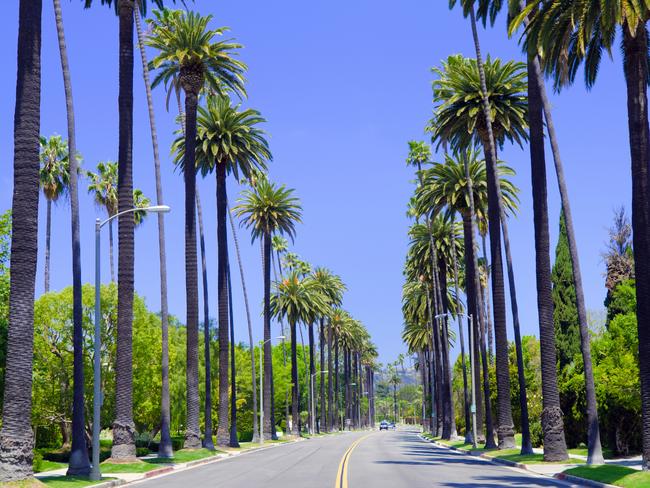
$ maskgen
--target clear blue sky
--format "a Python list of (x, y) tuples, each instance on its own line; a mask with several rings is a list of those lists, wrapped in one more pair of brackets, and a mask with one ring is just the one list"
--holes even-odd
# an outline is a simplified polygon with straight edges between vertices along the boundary
[[(369, 0), (314, 2), (287, 0), (277, 2), (197, 0), (191, 8), (214, 15), (213, 26), (231, 26), (231, 34), (245, 46), (240, 57), (249, 64), (247, 105), (259, 109), (266, 118), (274, 160), (270, 166), (270, 179), (294, 187), (304, 207), (304, 224), (299, 226), (294, 250), (311, 263), (326, 266), (341, 275), (349, 287), (344, 306), (365, 323), (378, 346), (381, 361), (391, 361), (405, 349), (400, 338), (402, 323), (400, 306), (403, 262), (407, 246), (406, 202), (412, 190), (412, 172), (404, 165), (408, 139), (424, 138), (423, 128), (432, 111), (430, 68), (454, 52), (474, 56), (469, 26), (458, 11), (449, 11), (445, 0)], [(629, 205), (631, 191), (624, 82), (619, 53), (613, 61), (605, 59), (595, 88), (588, 94), (581, 83), (553, 98), (555, 118), (572, 199), (588, 309), (601, 310), (605, 293), (601, 253), (614, 206)], [(78, 146), (86, 168), (93, 169), (98, 161), (117, 158), (118, 23), (112, 9), (100, 5), (85, 11), (80, 0), (62, 0), (75, 101)], [(167, 227), (170, 310), (184, 321), (183, 185), (180, 175), (174, 172), (169, 155), (175, 113), (166, 113), (162, 88), (154, 92), (163, 166), (165, 200), (172, 208)], [(520, 213), (510, 224), (524, 334), (537, 333), (531, 189), (527, 149), (507, 148), (500, 155), (517, 170), (516, 183), (522, 189)], [(0, 77), (0, 211), (10, 207), (12, 182), (12, 142), (18, 2), (4, 4), (0, 44), (5, 46), (5, 76)], [(52, 4), (43, 2), (42, 133), (66, 135), (65, 108)], [(139, 58), (136, 53), (134, 88), (134, 183), (153, 199), (155, 193), (150, 134)], [(136, 233), (136, 288), (154, 311), (159, 309), (157, 238), (156, 219), (149, 219)], [(63, 201), (53, 211), (52, 290), (71, 284), (68, 206)], [(199, 183), (205, 207), (211, 310), (216, 311), (215, 188), (213, 177)], [(262, 292), (259, 246), (251, 246), (247, 231), (240, 234), (257, 335), (261, 335), (260, 307)], [(81, 194), (82, 258), (84, 283), (93, 280), (93, 221), (104, 213), (94, 205), (83, 184)], [(495, 29), (480, 32), (484, 53), (505, 58), (523, 59), (518, 46), (505, 35), (505, 20), (500, 18)], [(549, 173), (549, 201), (553, 247), (557, 236), (559, 201), (551, 158), (547, 158)], [(237, 340), (247, 339), (241, 293), (235, 294)], [(41, 202), (42, 229), (36, 293), (42, 293), (45, 205)], [(233, 201), (239, 189), (230, 181), (230, 197)], [(108, 254), (104, 254), (103, 273), (108, 276)]]

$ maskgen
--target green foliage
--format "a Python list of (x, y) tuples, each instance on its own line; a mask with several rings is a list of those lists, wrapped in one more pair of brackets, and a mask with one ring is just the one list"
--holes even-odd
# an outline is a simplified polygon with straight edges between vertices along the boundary
[(573, 362), (575, 356), (580, 353), (580, 341), (578, 313), (576, 303), (576, 293), (572, 269), (572, 263), (570, 254), (564, 214), (560, 215), (560, 229), (558, 241), (555, 252), (555, 260), (551, 277), (553, 285), (552, 294), (554, 309), (554, 317), (556, 345), (558, 356), (559, 371)]
[(4, 388), (4, 377), (6, 354), (6, 347), (8, 322), (9, 304), (9, 291), (10, 287), (9, 276), (9, 263), (11, 243), (11, 211), (7, 210), (2, 214), (0, 214), (0, 406), (2, 403)]

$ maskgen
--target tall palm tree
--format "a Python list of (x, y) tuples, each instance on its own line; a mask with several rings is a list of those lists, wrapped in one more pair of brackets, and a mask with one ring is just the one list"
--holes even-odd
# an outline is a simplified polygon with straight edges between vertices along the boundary
[[(183, 153), (183, 161), (185, 188), (185, 238), (187, 329), (187, 420), (185, 447), (194, 448), (200, 446), (198, 382), (198, 293), (195, 202), (196, 196), (196, 174), (197, 112), (199, 95), (206, 85), (212, 91), (221, 94), (227, 89), (239, 94), (245, 94), (243, 75), (246, 65), (232, 56), (241, 46), (230, 41), (214, 41), (215, 37), (225, 33), (226, 28), (208, 29), (208, 25), (212, 17), (189, 12), (163, 10), (155, 12), (155, 19), (150, 20), (152, 31), (146, 42), (160, 52), (149, 64), (151, 69), (159, 70), (152, 84), (153, 88), (161, 83), (176, 83), (181, 86), (185, 95), (185, 123), (184, 140), (189, 141)], [(219, 303), (220, 365), (228, 364), (228, 316), (226, 270), (226, 249), (220, 250), (224, 242), (220, 242), (218, 283)], [(229, 443), (228, 412), (228, 368), (220, 367), (219, 425), (218, 441), (222, 446)], [(225, 212), (222, 219), (220, 214), (225, 208), (225, 187), (217, 190), (220, 198), (218, 208), (220, 233), (225, 237)]]
[[(69, 193), (71, 212), (71, 229), (73, 289), (73, 372), (74, 380), (72, 426), (72, 443), (67, 475), (87, 475), (90, 471), (87, 445), (85, 439), (83, 348), (81, 262), (78, 184), (78, 163), (75, 156), (69, 162), (70, 171), (69, 186)], [(65, 96), (68, 139), (68, 154), (76, 155), (76, 136), (72, 87), (63, 20), (60, 0), (53, 0)]]
[[(520, 14), (511, 22), (510, 33), (523, 23), (527, 25), (525, 42), (529, 46), (528, 55), (531, 75), (537, 80), (538, 95), (543, 108), (554, 158), (563, 211), (566, 219), (581, 337), (581, 348), (583, 356), (589, 429), (588, 442), (588, 463), (602, 463), (597, 407), (593, 377), (589, 336), (578, 255), (566, 184), (551, 112), (540, 64), (555, 77), (556, 88), (573, 82), (581, 63), (585, 60), (585, 82), (589, 88), (595, 83), (603, 49), (610, 52), (619, 25), (622, 31), (623, 63), (627, 87), (629, 136), (631, 152), (633, 212), (637, 219), (634, 223), (635, 253), (640, 261), (635, 263), (636, 269), (641, 272), (641, 280), (637, 277), (637, 293), (642, 302), (637, 305), (639, 337), (647, 337), (650, 326), (650, 305), (646, 297), (650, 287), (649, 270), (646, 259), (650, 254), (650, 234), (647, 226), (650, 221), (649, 201), (648, 164), (650, 157), (648, 116), (646, 82), (648, 78), (648, 65), (645, 53), (648, 48), (646, 25), (649, 11), (647, 4), (642, 4), (633, 9), (618, 1), (600, 3), (568, 0), (562, 3), (563, 10), (558, 9), (558, 2), (545, 2), (539, 12), (519, 1)], [(644, 469), (650, 469), (650, 396), (645, 392), (643, 399), (643, 437)], [(642, 392), (650, 391), (650, 348), (639, 342)], [(570, 36), (558, 39), (552, 46), (548, 36), (557, 34)], [(536, 48), (543, 46), (547, 49), (541, 61)], [(579, 11), (581, 16), (568, 22), (570, 16)], [(560, 53), (564, 61), (559, 63)]]
[[(472, 185), (472, 198), (477, 218), (485, 218), (488, 195), (487, 173), (484, 161), (479, 161), (476, 151), (470, 149), (452, 156), (446, 155), (444, 164), (437, 164), (425, 172), (424, 181), (417, 191), (417, 204), (442, 208), (446, 207), (459, 213), (463, 219), (466, 274), (466, 288), (468, 312), (478, 324), (481, 313), (477, 304), (480, 300), (480, 288), (472, 286), (477, 270), (474, 265), (475, 250), (472, 244), (472, 222), (474, 218), (467, 189)], [(502, 198), (507, 208), (511, 211), (516, 207), (518, 189), (506, 178), (515, 173), (500, 161), (498, 171)], [(473, 356), (478, 358), (478, 333), (470, 331), (475, 337)], [(475, 379), (480, 384), (480, 378), (476, 367)], [(482, 421), (480, 413), (478, 417), (479, 433)], [(466, 175), (465, 165), (469, 171), (469, 179)], [(477, 400), (480, 400), (480, 391), (477, 391)], [(480, 407), (477, 413), (481, 412)]]
[[(340, 277), (334, 274), (326, 268), (318, 267), (312, 273), (313, 278), (321, 287), (321, 292), (326, 298), (330, 307), (340, 306), (346, 287)], [(320, 420), (319, 424), (321, 428), (327, 429), (326, 401), (325, 394), (325, 371), (331, 371), (325, 368), (325, 322), (329, 315), (329, 309), (326, 317), (325, 315), (319, 317), (320, 323), (319, 337), (320, 341), (319, 347), (320, 351), (320, 369), (321, 373), (320, 384)], [(314, 373), (313, 363), (310, 369), (310, 374)], [(310, 348), (313, 348), (313, 344), (310, 344)]]
[(241, 224), (251, 230), (252, 240), (261, 239), (263, 248), (264, 303), (263, 307), (264, 327), (263, 333), (264, 341), (264, 391), (262, 392), (265, 410), (264, 415), (265, 423), (262, 427), (267, 438), (271, 436), (275, 426), (271, 424), (271, 385), (273, 381), (271, 370), (272, 353), (271, 344), (271, 314), (270, 310), (271, 290), (271, 265), (272, 237), (276, 232), (293, 238), (295, 234), (295, 224), (301, 222), (301, 209), (299, 201), (293, 194), (293, 189), (286, 189), (284, 185), (278, 187), (264, 178), (258, 181), (252, 189), (245, 190), (238, 204), (233, 210), (242, 220)]
[[(169, 369), (169, 341), (168, 337), (169, 323), (166, 248), (164, 213), (157, 213), (159, 256), (161, 320), (162, 350), (161, 366), (162, 374), (161, 409), (161, 437), (158, 449), (158, 456), (164, 458), (173, 456), (170, 428), (171, 417), (170, 410)], [(135, 9), (135, 24), (142, 65), (143, 78), (147, 100), (154, 164), (154, 173), (156, 185), (156, 199), (157, 205), (163, 205), (164, 201), (162, 185), (158, 139), (156, 127), (148, 65), (145, 48), (145, 41), (141, 23), (140, 7)], [(141, 1), (138, 0), (138, 7), (142, 6)]]
[[(88, 192), (94, 194), (95, 203), (106, 210), (108, 217), (112, 217), (117, 213), (118, 203), (117, 194), (118, 166), (116, 162), (108, 161), (97, 163), (97, 172), (86, 171), (86, 175), (89, 179)], [(109, 224), (109, 261), (110, 265), (111, 281), (115, 282), (113, 231), (112, 220)]]
[(0, 433), (0, 481), (11, 481), (27, 478), (32, 475), (33, 435), (31, 428), (31, 398), (33, 343), (33, 310), (38, 241), (39, 156), (38, 145), (40, 133), (40, 96), (41, 80), (40, 61), (42, 0), (20, 0), (19, 12), (16, 97), (14, 128), (14, 179), (12, 209), (13, 225), (10, 264), (11, 271), (10, 283), (9, 313), (2, 426)]
[(41, 136), (39, 140), (40, 144), (40, 184), (47, 203), (46, 218), (46, 237), (45, 256), (44, 279), (44, 293), (49, 292), (50, 286), (50, 269), (51, 215), (52, 203), (57, 201), (59, 197), (67, 193), (69, 188), (70, 172), (67, 143), (58, 135), (54, 135), (49, 138)]
[(311, 277), (302, 277), (298, 271), (293, 270), (279, 282), (275, 282), (275, 289), (270, 298), (270, 307), (271, 315), (278, 318), (286, 319), (290, 326), (291, 336), (291, 370), (292, 392), (292, 435), (299, 435), (299, 424), (300, 404), (297, 357), (297, 324), (302, 323), (308, 323), (311, 318), (326, 313), (327, 305), (325, 297), (321, 294), (319, 286)]
[[(226, 178), (228, 173), (232, 172), (237, 180), (240, 173), (248, 180), (254, 170), (264, 170), (266, 166), (265, 161), (272, 159), (264, 133), (258, 126), (265, 121), (258, 112), (252, 109), (239, 110), (239, 106), (231, 105), (230, 99), (224, 96), (207, 96), (205, 107), (199, 107), (196, 153), (196, 163), (204, 175), (214, 171), (216, 175), (217, 189), (218, 293), (219, 346), (220, 364), (228, 364), (228, 318), (226, 277), (227, 251), (227, 207)], [(228, 370), (220, 367), (219, 388), (219, 423), (216, 442), (220, 445), (227, 445), (230, 439), (228, 424)], [(185, 139), (182, 135), (174, 143), (178, 161), (185, 163)]]
[[(489, 56), (484, 66), (478, 50), (477, 60), (454, 56), (450, 57), (441, 69), (433, 69), (440, 78), (434, 82), (435, 120), (432, 129), (434, 139), (449, 142), (454, 150), (469, 146), (476, 139), (483, 145), (486, 161), (488, 185), (488, 216), (490, 238), (492, 294), (496, 343), (498, 418), (499, 448), (506, 449), (514, 447), (514, 426), (511, 413), (505, 297), (501, 242), (501, 217), (500, 186), (497, 173), (495, 142), (501, 146), (505, 140), (521, 143), (527, 139), (526, 128), (527, 103), (524, 64), (512, 62), (503, 63), (498, 59), (492, 61)], [(484, 101), (483, 90), (490, 94)]]

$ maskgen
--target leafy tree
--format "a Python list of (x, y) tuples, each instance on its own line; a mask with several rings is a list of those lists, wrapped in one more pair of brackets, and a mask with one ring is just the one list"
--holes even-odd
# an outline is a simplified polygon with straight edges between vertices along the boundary
[(11, 230), (11, 211), (8, 210), (0, 215), (0, 409), (3, 403), (4, 389), (4, 377), (6, 360), (7, 344), (7, 331), (9, 316), (9, 264), (10, 252)]

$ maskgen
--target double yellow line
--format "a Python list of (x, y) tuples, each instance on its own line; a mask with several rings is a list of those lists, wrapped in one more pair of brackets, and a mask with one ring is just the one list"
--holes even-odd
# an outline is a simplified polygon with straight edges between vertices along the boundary
[(372, 434), (368, 434), (354, 441), (344, 454), (338, 468), (337, 475), (335, 483), (335, 488), (348, 488), (348, 471), (349, 459), (352, 452), (361, 442)]

